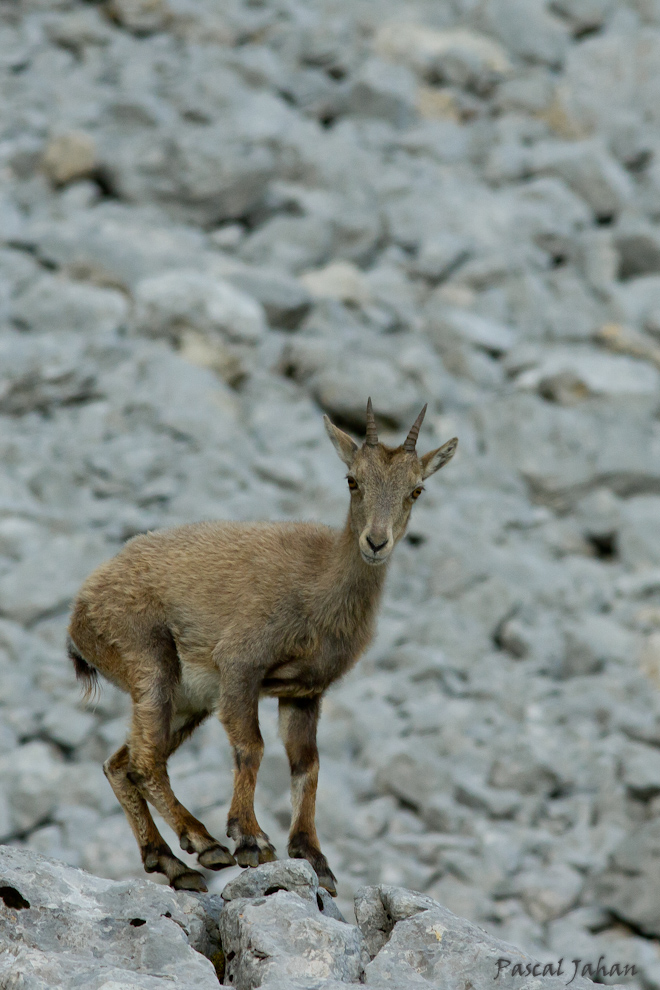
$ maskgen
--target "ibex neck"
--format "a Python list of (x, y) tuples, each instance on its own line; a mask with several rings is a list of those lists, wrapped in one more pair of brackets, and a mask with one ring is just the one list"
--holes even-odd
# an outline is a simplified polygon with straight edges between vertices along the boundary
[(337, 534), (336, 553), (333, 563), (332, 583), (335, 589), (339, 592), (338, 601), (342, 601), (342, 606), (347, 612), (363, 614), (377, 610), (386, 577), (387, 563), (376, 566), (365, 563), (360, 552), (357, 538), (350, 525), (348, 518), (343, 530)]

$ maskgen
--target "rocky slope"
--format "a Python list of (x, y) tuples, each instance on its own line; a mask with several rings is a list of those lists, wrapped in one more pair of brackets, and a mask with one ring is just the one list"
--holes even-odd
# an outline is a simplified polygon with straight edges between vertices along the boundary
[[(82, 578), (135, 532), (202, 518), (307, 518), (340, 524), (347, 505), (343, 472), (323, 432), (322, 411), (358, 435), (371, 393), (383, 438), (399, 441), (424, 402), (430, 402), (420, 448), (460, 436), (459, 452), (446, 471), (430, 480), (390, 569), (378, 640), (355, 671), (327, 695), (322, 720), (318, 824), (348, 918), (357, 887), (382, 883), (416, 889), (530, 953), (635, 963), (649, 988), (659, 983), (660, 655), (660, 4), (655, 0), (422, 0), (226, 0), (21, 0), (0, 6), (0, 838), (116, 880), (143, 876), (136, 847), (99, 765), (124, 739), (127, 700), (107, 686), (95, 707), (83, 708), (63, 647), (68, 604)], [(215, 833), (222, 836), (231, 784), (230, 754), (221, 727), (211, 721), (171, 761), (175, 792)], [(258, 818), (283, 853), (289, 812), (288, 772), (269, 703), (261, 718), (267, 747), (258, 794)], [(211, 877), (216, 894), (227, 877)]]
[(241, 990), (263, 987), (272, 990), (335, 990), (355, 984), (394, 989), (472, 986), (484, 990), (516, 968), (522, 975), (516, 986), (559, 990), (571, 975), (576, 990), (587, 990), (592, 984), (574, 972), (574, 966), (540, 962), (455, 915), (430, 898), (404, 889), (384, 885), (360, 888), (354, 900), (358, 926), (346, 923), (306, 862), (287, 860), (249, 870), (226, 886), (221, 897), (175, 892), (146, 880), (105, 881), (31, 851), (0, 848), (0, 932), (5, 950), (0, 958), (0, 986), (5, 990), (46, 990), (84, 986), (86, 990), (156, 990), (173, 986), (187, 990), (212, 990), (220, 983)]

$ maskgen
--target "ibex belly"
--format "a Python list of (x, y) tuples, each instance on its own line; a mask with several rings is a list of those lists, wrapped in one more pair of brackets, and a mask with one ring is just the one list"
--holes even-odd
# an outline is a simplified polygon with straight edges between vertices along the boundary
[(182, 713), (195, 713), (203, 711), (213, 711), (217, 709), (219, 703), (221, 687), (220, 675), (217, 669), (185, 662), (181, 662), (181, 676), (175, 692), (174, 701), (174, 711)]

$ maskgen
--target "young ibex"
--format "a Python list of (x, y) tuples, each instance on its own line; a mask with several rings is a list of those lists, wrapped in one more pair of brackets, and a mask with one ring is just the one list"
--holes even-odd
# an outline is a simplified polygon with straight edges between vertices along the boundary
[[(319, 764), (316, 736), (321, 697), (329, 685), (351, 668), (370, 641), (390, 552), (404, 534), (413, 502), (421, 494), (423, 481), (450, 460), (458, 444), (455, 438), (420, 458), (415, 448), (426, 405), (401, 446), (393, 448), (379, 442), (370, 399), (365, 442), (361, 446), (324, 417), (328, 435), (349, 472), (350, 508), (343, 531), (311, 523), (249, 523), (205, 522), (137, 536), (86, 580), (75, 603), (69, 629), (69, 654), (89, 694), (99, 673), (131, 695), (133, 708), (129, 739), (103, 766), (137, 840), (146, 872), (163, 872), (173, 888), (206, 891), (203, 875), (176, 858), (156, 828), (146, 802), (150, 801), (178, 836), (182, 850), (196, 854), (201, 866), (215, 871), (232, 865), (253, 866), (275, 859), (275, 850), (255, 818), (253, 802), (257, 774), (264, 748), (258, 721), (259, 695), (278, 697), (280, 729), (290, 764), (293, 812), (288, 847), (289, 856), (308, 860), (318, 874), (320, 884), (336, 895), (335, 879), (320, 849), (315, 827), (315, 802)], [(229, 737), (234, 759), (234, 788), (226, 832), (236, 843), (233, 855), (175, 798), (166, 769), (168, 757), (212, 712), (217, 714)]]

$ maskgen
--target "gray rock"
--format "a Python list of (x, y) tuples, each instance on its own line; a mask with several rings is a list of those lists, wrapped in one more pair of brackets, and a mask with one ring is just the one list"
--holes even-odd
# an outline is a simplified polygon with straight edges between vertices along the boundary
[(309, 387), (321, 407), (327, 410), (330, 416), (337, 416), (361, 430), (364, 416), (364, 382), (369, 381), (374, 404), (379, 409), (379, 413), (402, 428), (419, 411), (415, 408), (420, 404), (419, 392), (410, 377), (403, 375), (393, 363), (383, 358), (345, 354), (338, 357), (332, 365), (315, 373), (310, 380)]
[(317, 904), (318, 879), (311, 865), (303, 860), (286, 860), (265, 864), (253, 869), (246, 870), (223, 887), (222, 897), (229, 902), (238, 898), (252, 898), (268, 896), (279, 890), (289, 891), (296, 894), (304, 900)]
[(626, 500), (621, 507), (621, 523), (618, 533), (618, 549), (622, 559), (627, 565), (635, 568), (660, 565), (660, 496), (643, 495)]
[(606, 229), (600, 230), (586, 230), (578, 242), (576, 254), (576, 263), (588, 284), (598, 293), (608, 293), (615, 290), (615, 283), (618, 276), (620, 264), (620, 256), (614, 244), (612, 232)]
[[(560, 978), (531, 980), (529, 976), (543, 974), (544, 966), (512, 945), (487, 934), (484, 930), (454, 915), (431, 898), (398, 888), (382, 886), (361, 889), (356, 893), (356, 914), (372, 958), (366, 969), (366, 986), (461, 987), (468, 981), (476, 988), (490, 987), (497, 975), (512, 972), (517, 963), (521, 967), (522, 985), (530, 988), (535, 985), (554, 988), (563, 985)], [(579, 978), (583, 990), (588, 987), (588, 982)], [(546, 971), (546, 976), (556, 972), (556, 967)]]
[(338, 907), (335, 900), (329, 892), (323, 888), (318, 888), (317, 893), (317, 897), (320, 901), (319, 905), (319, 909), (323, 915), (341, 922), (347, 923), (346, 919)]
[(376, 781), (381, 790), (417, 807), (426, 805), (432, 795), (448, 791), (451, 785), (451, 777), (448, 769), (437, 759), (431, 758), (430, 754), (419, 753), (419, 748), (414, 741), (397, 740), (385, 749), (381, 743), (379, 747), (379, 759), (374, 761), (376, 768)]
[(38, 219), (33, 222), (26, 237), (28, 243), (36, 245), (39, 256), (49, 263), (60, 266), (99, 283), (131, 288), (142, 279), (167, 270), (190, 267), (204, 252), (204, 236), (200, 231), (188, 226), (164, 223), (162, 219), (147, 209), (111, 202), (59, 219)]
[(620, 258), (619, 275), (625, 279), (660, 272), (660, 231), (649, 223), (626, 223), (614, 232), (614, 242)]
[(394, 66), (374, 57), (366, 61), (351, 81), (350, 89), (346, 95), (346, 109), (352, 116), (383, 119), (396, 127), (403, 127), (413, 121), (416, 103), (416, 87), (413, 75), (404, 66)]
[(334, 299), (344, 303), (356, 305), (364, 305), (370, 302), (371, 293), (368, 280), (356, 266), (346, 261), (337, 261), (321, 269), (303, 273), (300, 278), (301, 282), (315, 299)]
[(46, 335), (36, 339), (32, 336), (7, 330), (0, 344), (0, 411), (6, 415), (21, 416), (31, 412), (51, 413), (55, 408), (89, 400), (95, 395), (97, 387), (97, 369), (93, 360), (85, 352), (82, 341), (69, 334), (54, 339)]
[(518, 74), (500, 84), (494, 96), (495, 105), (505, 112), (541, 113), (551, 105), (554, 94), (554, 78), (546, 68), (534, 67), (526, 72)]
[(623, 627), (608, 615), (582, 615), (580, 622), (568, 623), (564, 626), (565, 642), (565, 654), (562, 665), (563, 676), (579, 676), (596, 672), (609, 662), (624, 664), (630, 663), (630, 659), (638, 653), (639, 646), (636, 634)]
[(0, 576), (0, 615), (23, 622), (27, 622), (67, 607), (84, 577), (108, 555), (103, 540), (80, 533), (66, 535), (44, 536), (40, 546), (30, 547), (8, 574)]
[(597, 216), (610, 216), (619, 212), (632, 198), (633, 188), (629, 176), (615, 159), (611, 157), (602, 143), (597, 140), (576, 142), (561, 142), (557, 140), (537, 143), (530, 155), (529, 166), (535, 174), (556, 176), (566, 182), (569, 187), (586, 201)]
[[(652, 28), (635, 29), (629, 22), (628, 30), (623, 23), (620, 30), (606, 32), (572, 48), (567, 55), (563, 86), (558, 102), (566, 124), (575, 136), (598, 131), (604, 138), (616, 141), (619, 135), (627, 136), (628, 149), (637, 147), (649, 132), (657, 127), (658, 111), (655, 79), (660, 51), (660, 34)], [(641, 81), (646, 79), (654, 81), (648, 84)]]
[(128, 311), (127, 301), (121, 293), (114, 290), (71, 281), (49, 275), (44, 275), (29, 286), (26, 291), (15, 298), (11, 308), (11, 315), (14, 321), (22, 327), (41, 333), (71, 331), (86, 335), (106, 336), (113, 333), (126, 322)]
[(141, 879), (119, 883), (98, 878), (26, 850), (4, 847), (0, 852), (0, 875), (2, 879), (0, 930), (7, 951), (0, 963), (0, 980), (10, 987), (18, 979), (31, 990), (44, 990), (48, 987), (82, 985), (97, 990), (108, 985), (156, 990), (166, 986), (212, 988), (218, 985), (214, 966), (203, 954), (211, 956), (218, 951), (212, 912), (206, 913), (201, 899)]
[(533, 0), (529, 3), (524, 0), (490, 0), (478, 10), (477, 22), (480, 27), (500, 38), (510, 52), (524, 59), (534, 62), (541, 62), (552, 66), (560, 64), (567, 49), (568, 33), (563, 23), (551, 14), (542, 0)]
[(374, 39), (374, 46), (377, 52), (385, 58), (408, 65), (425, 78), (466, 87), (481, 93), (488, 93), (496, 83), (512, 72), (512, 66), (504, 48), (485, 35), (464, 28), (444, 31), (413, 23), (389, 22), (379, 28)]
[(63, 185), (74, 180), (90, 176), (93, 172), (96, 165), (96, 152), (93, 139), (87, 134), (77, 131), (70, 131), (53, 138), (48, 142), (44, 150), (42, 161), (42, 167), (54, 185)]
[(469, 242), (457, 235), (447, 233), (437, 235), (423, 242), (416, 257), (410, 264), (410, 271), (431, 281), (441, 281), (462, 264), (470, 256), (470, 247)]
[(220, 917), (220, 933), (226, 961), (225, 980), (241, 990), (248, 990), (278, 979), (337, 979), (349, 983), (359, 982), (368, 959), (360, 929), (320, 914), (317, 905), (287, 890), (279, 890), (271, 895), (254, 899), (241, 898), (229, 900)]
[(165, 273), (144, 280), (136, 286), (134, 324), (136, 331), (147, 335), (178, 339), (184, 330), (194, 330), (210, 336), (216, 336), (236, 342), (253, 344), (260, 340), (267, 328), (262, 307), (252, 298), (223, 280), (192, 270), (183, 269)]
[(660, 753), (652, 747), (637, 743), (629, 743), (625, 748), (622, 754), (622, 778), (632, 795), (642, 800), (648, 800), (660, 794)]
[(651, 493), (660, 488), (649, 453), (654, 441), (650, 434), (643, 440), (644, 420), (639, 420), (641, 430), (634, 430), (635, 441), (631, 444), (631, 432), (612, 410), (602, 409), (598, 414), (566, 408), (521, 396), (513, 399), (506, 398), (493, 403), (488, 421), (483, 422), (484, 434), (489, 451), (503, 463), (522, 473), (540, 499), (554, 505), (569, 502), (605, 485), (619, 495), (629, 495), (642, 491)]
[(480, 811), (484, 811), (493, 818), (512, 818), (520, 808), (522, 803), (521, 797), (516, 790), (489, 787), (476, 777), (472, 779), (461, 774), (457, 780), (455, 793), (457, 801), (470, 808)]
[(523, 871), (515, 877), (512, 885), (514, 890), (521, 895), (524, 906), (533, 919), (540, 923), (545, 923), (566, 914), (576, 902), (584, 884), (584, 879), (577, 870), (565, 864), (561, 863), (543, 869)]
[(263, 306), (270, 325), (287, 329), (295, 329), (308, 312), (311, 305), (310, 295), (299, 280), (291, 278), (283, 272), (243, 268), (227, 275), (228, 280), (239, 289), (254, 299)]
[(123, 139), (109, 133), (99, 148), (99, 157), (119, 195), (129, 200), (158, 203), (178, 220), (209, 225), (240, 217), (260, 203), (264, 196), (267, 182), (277, 174), (276, 161), (270, 148), (252, 141), (228, 140), (226, 125), (182, 128), (176, 136), (145, 134), (134, 134)]
[(331, 221), (322, 217), (310, 216), (276, 216), (266, 222), (247, 237), (240, 246), (239, 254), (246, 261), (253, 265), (271, 265), (291, 272), (296, 273), (325, 262), (332, 253), (333, 243), (333, 233)]
[(550, 396), (563, 403), (575, 402), (588, 395), (655, 395), (660, 389), (660, 372), (651, 365), (627, 356), (595, 353), (590, 349), (575, 347), (559, 347), (540, 351), (536, 362), (516, 377), (517, 388), (538, 390), (546, 397)]
[(603, 906), (615, 912), (617, 916), (630, 923), (651, 937), (660, 934), (660, 902), (658, 880), (660, 876), (660, 822), (650, 821), (631, 831), (614, 849), (607, 867), (596, 879), (594, 886), (595, 895)]
[(29, 831), (51, 814), (59, 798), (64, 771), (62, 761), (55, 756), (52, 748), (42, 742), (34, 741), (18, 747), (15, 751), (0, 756), (0, 776), (9, 799), (10, 817), (10, 827), (4, 838)]
[(512, 328), (477, 314), (455, 308), (446, 308), (430, 315), (429, 334), (441, 351), (457, 341), (462, 341), (498, 354), (506, 353), (516, 342), (516, 333)]
[(96, 718), (89, 713), (77, 710), (70, 705), (60, 702), (52, 706), (45, 714), (43, 720), (43, 726), (48, 738), (62, 746), (72, 748), (80, 745), (96, 725)]
[(556, 12), (569, 19), (574, 31), (581, 32), (596, 30), (605, 24), (614, 10), (615, 6), (614, 0), (555, 0), (553, 7)]

